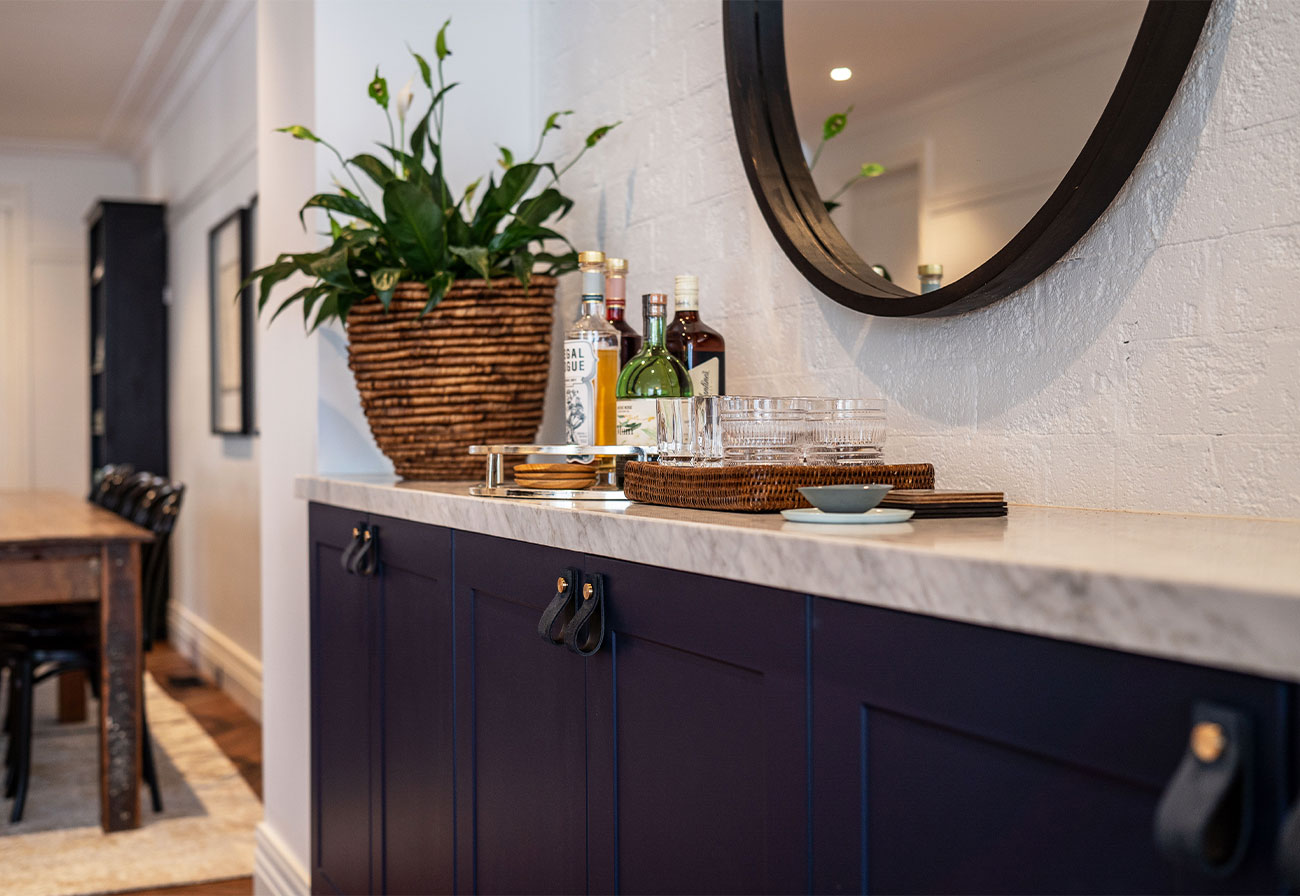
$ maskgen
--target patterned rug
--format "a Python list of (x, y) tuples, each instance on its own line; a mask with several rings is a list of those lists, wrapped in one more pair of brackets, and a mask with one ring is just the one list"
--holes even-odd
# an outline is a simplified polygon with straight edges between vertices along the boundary
[(145, 786), (141, 792), (141, 829), (104, 835), (98, 824), (98, 735), (94, 722), (59, 725), (54, 720), (54, 699), (58, 688), (51, 682), (39, 687), (30, 782), (23, 822), (12, 826), (7, 820), (12, 802), (0, 799), (0, 888), (6, 896), (70, 896), (221, 880), (252, 875), (255, 827), (262, 815), (262, 805), (237, 770), (189, 714), (146, 675), (146, 698), (165, 811), (155, 815)]

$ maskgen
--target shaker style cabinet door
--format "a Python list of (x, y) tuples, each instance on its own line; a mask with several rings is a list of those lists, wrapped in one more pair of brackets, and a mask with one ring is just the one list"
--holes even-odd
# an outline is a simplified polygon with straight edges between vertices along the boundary
[[(1285, 797), (1285, 709), (1291, 686), (1247, 676), (818, 598), (813, 603), (812, 653), (813, 889), (818, 892), (959, 893), (1276, 892), (1272, 842)], [(1225, 878), (1176, 867), (1156, 851), (1154, 832), (1157, 801), (1185, 755), (1194, 707), (1201, 700), (1232, 707), (1253, 720), (1255, 789), (1250, 838), (1241, 866)]]
[(369, 523), (380, 542), (380, 575), (372, 581), (382, 597), (377, 603), (381, 649), (375, 654), (380, 674), (383, 784), (382, 841), (383, 892), (389, 894), (434, 894), (454, 891), (454, 755), (453, 732), (454, 674), (451, 533), (448, 529), (371, 515)]
[(590, 658), (587, 676), (588, 776), (590, 799), (590, 893), (787, 893), (807, 890), (806, 597), (755, 586), (591, 556), (586, 561), (587, 578), (604, 577), (606, 634), (602, 648)]
[(542, 640), (537, 632), (539, 618), (556, 591), (556, 581), (566, 567), (581, 568), (581, 555), (516, 541), (459, 532), (455, 536), (456, 591), (457, 787), (457, 891), (464, 893), (585, 893), (587, 857), (585, 687), (586, 664), (582, 657)]
[(312, 889), (314, 893), (354, 894), (375, 892), (379, 886), (372, 862), (372, 840), (379, 831), (371, 822), (375, 799), (372, 775), (379, 767), (371, 739), (377, 719), (372, 698), (371, 650), (374, 624), (367, 579), (344, 572), (340, 561), (352, 538), (353, 527), (365, 514), (314, 504), (310, 509), (312, 781)]
[[(313, 892), (343, 894), (428, 894), (454, 891), (453, 623), (451, 533), (446, 529), (313, 504), (310, 510), (311, 537)], [(343, 560), (359, 524), (368, 528), (378, 547), (378, 563), (366, 574), (345, 570)]]

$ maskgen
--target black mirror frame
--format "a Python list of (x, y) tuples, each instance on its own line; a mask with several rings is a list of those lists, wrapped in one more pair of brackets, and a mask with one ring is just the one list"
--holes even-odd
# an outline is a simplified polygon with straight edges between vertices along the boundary
[(927, 294), (913, 294), (875, 274), (843, 237), (825, 209), (803, 155), (792, 110), (784, 49), (782, 0), (723, 0), (724, 40), (728, 84), (733, 121), (748, 180), (769, 228), (795, 267), (818, 289), (836, 302), (863, 313), (881, 316), (947, 316), (974, 310), (1004, 298), (1038, 277), (1076, 244), (1114, 200), (1151, 141), (1178, 89), (1201, 34), (1213, 0), (1151, 0), (1120, 78), (1092, 134), (1060, 184), (1031, 220), (995, 255), (966, 276)]

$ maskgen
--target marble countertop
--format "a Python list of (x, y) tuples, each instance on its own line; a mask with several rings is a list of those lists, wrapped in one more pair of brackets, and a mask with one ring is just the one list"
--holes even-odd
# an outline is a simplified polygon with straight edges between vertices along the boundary
[(1300, 681), (1300, 522), (1238, 518), (1084, 510), (1013, 505), (1007, 518), (937, 519), (882, 525), (823, 525), (787, 523), (779, 514), (746, 514), (697, 511), (620, 502), (514, 500), (472, 497), (466, 483), (400, 482), (391, 477), (299, 476), (294, 487), (299, 498), (378, 514), (883, 607)]

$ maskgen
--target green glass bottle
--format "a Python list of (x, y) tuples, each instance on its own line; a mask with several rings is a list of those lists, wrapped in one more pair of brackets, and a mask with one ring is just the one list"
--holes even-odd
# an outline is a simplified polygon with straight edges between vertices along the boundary
[(665, 348), (665, 322), (668, 296), (664, 293), (651, 293), (642, 296), (644, 342), (640, 351), (630, 359), (621, 372), (616, 387), (617, 409), (616, 439), (618, 445), (643, 445), (652, 446), (656, 444), (656, 398), (692, 397), (692, 382), (685, 366)]

